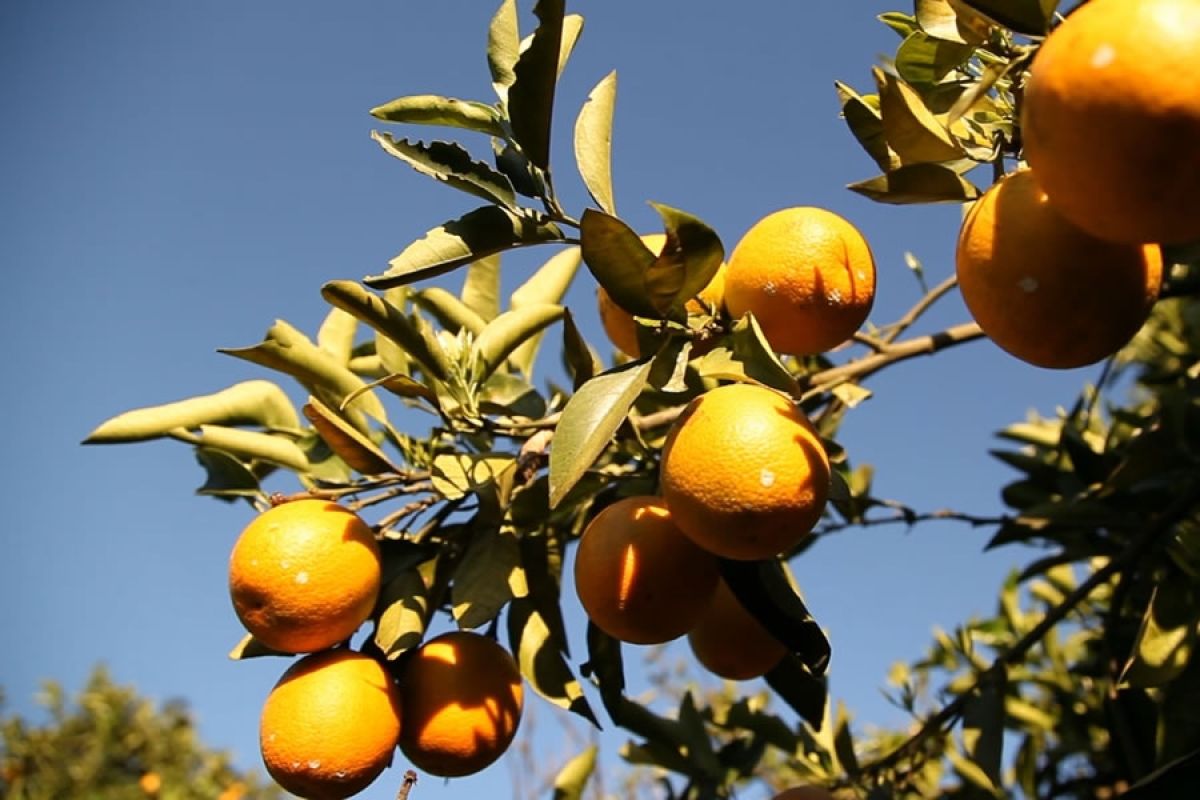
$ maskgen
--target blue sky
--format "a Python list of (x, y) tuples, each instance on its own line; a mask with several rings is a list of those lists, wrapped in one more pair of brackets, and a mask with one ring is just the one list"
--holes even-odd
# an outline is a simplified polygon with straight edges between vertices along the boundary
[[(0, 569), (0, 678), (10, 711), (30, 713), (40, 680), (53, 678), (76, 690), (96, 661), (153, 698), (188, 698), (208, 743), (233, 750), (242, 766), (257, 766), (257, 711), (284, 661), (230, 662), (225, 655), (242, 634), (225, 591), (228, 550), (252, 512), (191, 494), (203, 477), (186, 446), (168, 443), (86, 449), (78, 443), (97, 423), (125, 409), (212, 391), (264, 373), (215, 349), (255, 344), (276, 317), (313, 333), (327, 309), (317, 291), (324, 281), (378, 273), (390, 257), (429, 228), (473, 208), (472, 201), (409, 170), (370, 142), (370, 107), (403, 94), (434, 93), (490, 100), (484, 45), (493, 2), (235, 2), (11, 0), (0, 5), (0, 264), (6, 285), (0, 299), (7, 390), (0, 397), (8, 453), (2, 472), (9, 499)], [(868, 89), (871, 65), (897, 41), (874, 15), (904, 4), (884, 2), (607, 3), (589, 0), (568, 4), (588, 21), (560, 87), (554, 153), (556, 182), (569, 210), (581, 211), (586, 200), (570, 157), (573, 118), (590, 88), (613, 67), (619, 75), (614, 151), (617, 207), (637, 229), (651, 230), (657, 221), (648, 199), (683, 208), (715, 226), (729, 250), (755, 219), (787, 205), (820, 205), (850, 218), (871, 241), (880, 273), (874, 323), (892, 321), (920, 296), (903, 258), (911, 250), (924, 262), (931, 284), (950, 274), (959, 208), (876, 206), (843, 187), (875, 173), (838, 118), (834, 79)], [(833, 536), (792, 565), (833, 646), (831, 693), (851, 706), (860, 725), (901, 721), (878, 694), (891, 661), (918, 656), (933, 629), (992, 609), (995, 588), (1021, 552), (980, 553), (988, 532), (945, 522), (916, 529), (876, 528)], [(1021, 365), (984, 341), (930, 359), (910, 361), (873, 379), (876, 395), (848, 417), (841, 440), (855, 460), (875, 464), (877, 492), (922, 510), (949, 507), (980, 514), (998, 514), (1006, 469), (987, 455), (994, 431), (1034, 410), (1051, 415), (1099, 368), (1058, 373)], [(524, 767), (515, 761), (459, 782), (423, 781), (414, 798), (508, 796)], [(531, 696), (534, 762), (547, 771), (570, 754), (557, 710)], [(603, 346), (587, 277), (582, 275), (568, 298), (590, 341)], [(917, 330), (930, 331), (967, 319), (960, 299), (945, 299)], [(405, 764), (400, 760), (363, 798), (392, 798)], [(505, 263), (513, 285), (538, 258), (523, 255)], [(601, 740), (610, 765), (622, 736), (609, 730)], [(581, 639), (583, 618), (571, 599), (570, 622)]]

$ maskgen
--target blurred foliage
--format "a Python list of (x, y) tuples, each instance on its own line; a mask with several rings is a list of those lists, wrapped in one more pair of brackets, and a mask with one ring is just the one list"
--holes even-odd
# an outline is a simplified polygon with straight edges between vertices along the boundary
[(58, 683), (46, 681), (39, 700), (49, 718), (41, 724), (13, 715), (0, 719), (0, 795), (11, 800), (43, 800), (86, 797), (98, 800), (215, 800), (254, 800), (284, 797), (270, 780), (235, 769), (228, 754), (208, 749), (199, 739), (193, 717), (181, 701), (170, 701), (159, 707), (129, 687), (116, 685), (103, 666), (95, 668), (83, 689), (72, 702)]

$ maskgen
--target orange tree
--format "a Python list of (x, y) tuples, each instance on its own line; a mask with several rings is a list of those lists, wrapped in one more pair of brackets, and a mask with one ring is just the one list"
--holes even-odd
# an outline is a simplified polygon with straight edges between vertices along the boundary
[[(569, 712), (628, 730), (627, 760), (655, 768), (669, 797), (724, 798), (749, 780), (843, 797), (1185, 797), (1200, 766), (1199, 667), (1190, 659), (1200, 624), (1200, 479), (1195, 252), (1173, 226), (1171, 240), (1106, 243), (1107, 223), (1085, 234), (1037, 184), (992, 197), (964, 235), (958, 268), (971, 274), (973, 320), (930, 335), (909, 335), (910, 327), (957, 283), (946, 279), (895, 322), (860, 329), (876, 285), (871, 251), (848, 221), (804, 210), (773, 218), (768, 239), (728, 251), (715, 230), (688, 212), (656, 202), (665, 244), (653, 250), (617, 215), (609, 163), (617, 74), (599, 80), (574, 122), (575, 163), (593, 205), (574, 214), (554, 190), (550, 148), (556, 82), (583, 28), (560, 0), (537, 0), (535, 30), (522, 38), (513, 0), (505, 0), (490, 24), (487, 53), (495, 101), (405, 95), (371, 110), (380, 121), (484, 135), (486, 159), (463, 144), (373, 134), (382, 151), (479, 203), (401, 250), (382, 274), (320, 287), (332, 310), (314, 338), (280, 320), (259, 344), (222, 351), (296, 380), (308, 395), (299, 413), (278, 383), (264, 379), (111, 418), (89, 436), (91, 444), (172, 438), (190, 445), (208, 474), (202, 493), (266, 508), (297, 499), (331, 500), (367, 517), (382, 563), (368, 634), (341, 642), (385, 663), (403, 691), (408, 667), (436, 657), (422, 642), (435, 614), (504, 643), (529, 688)], [(1200, 73), (1196, 48), (1123, 46), (1129, 38), (1177, 36), (1198, 13), (1195, 0), (1156, 0), (1153, 12), (1131, 15), (1132, 0), (1090, 0), (1091, 28), (1126, 37), (1092, 43), (1092, 56), (1038, 61), (1043, 42), (1072, 35), (1074, 11), (1049, 0), (916, 0), (913, 10), (880, 16), (902, 39), (866, 94), (836, 83), (846, 125), (882, 172), (849, 188), (883, 203), (973, 202), (1024, 164), (1025, 89), (1045, 85), (1036, 120), (1045, 141), (1061, 118), (1092, 129), (1067, 140), (1111, 137), (1139, 157), (1138, 186), (1163, 180), (1158, 213), (1195, 219), (1200, 112), (1174, 81)], [(787, 563), (837, 530), (950, 516), (992, 529), (988, 547), (1024, 542), (1045, 551), (1000, 588), (997, 614), (937, 637), (926, 656), (893, 672), (894, 701), (914, 717), (906, 731), (853, 736), (845, 710), (830, 710), (825, 686), (831, 648), (789, 577)], [(1013, 448), (995, 454), (1020, 473), (1002, 492), (1011, 512), (997, 520), (919, 510), (872, 494), (871, 471), (837, 446), (839, 424), (868, 394), (872, 374), (992, 333), (1039, 363), (1059, 366), (1109, 358), (1101, 381), (1059, 417), (1022, 422), (1002, 432)], [(575, 563), (615, 616), (645, 600), (659, 565), (638, 537), (677, 527), (715, 560), (720, 579), (691, 581), (700, 606), (720, 588), (780, 646), (764, 674), (769, 703), (731, 687), (709, 695), (678, 691), (676, 709), (647, 708), (626, 695), (622, 641), (589, 622), (586, 655), (569, 657), (560, 576), (589, 523), (622, 499), (662, 496), (655, 525), (632, 525), (603, 552), (604, 572)], [(606, 365), (583, 337), (562, 297), (584, 264), (609, 304), (633, 320), (637, 357)], [(554, 252), (506, 298), (500, 293), (501, 254), (535, 245)], [(1054, 104), (1063, 70), (1101, 69), (1078, 113)], [(533, 380), (539, 347), (553, 328), (565, 379), (541, 391)], [(585, 752), (558, 776), (557, 793), (579, 797), (595, 759)], [(425, 432), (399, 431), (388, 416), (397, 405), (425, 410), (434, 422)], [(479, 691), (444, 665), (447, 710)], [(433, 774), (459, 774), (492, 761), (493, 753), (464, 752)], [(736, 303), (707, 291), (728, 255)], [(300, 491), (270, 496), (262, 481), (281, 471), (295, 474)], [(757, 414), (723, 401), (731, 384), (751, 384)], [(234, 658), (278, 654), (250, 635), (233, 649)], [(1134, 291), (1120, 315), (1082, 313)], [(428, 282), (457, 269), (464, 275), (461, 293)], [(1113, 251), (1132, 280), (1105, 280)], [(1124, 160), (1102, 192), (1123, 197)], [(502, 748), (520, 714), (519, 702), (503, 715)], [(311, 573), (300, 565), (281, 582), (305, 584)], [(422, 735), (407, 725), (400, 703), (400, 742)], [(1127, 86), (1157, 100), (1129, 106)], [(1077, 339), (1109, 342), (1076, 356)], [(664, 452), (676, 438), (681, 444), (666, 474)], [(1119, 349), (1148, 314), (1130, 348)]]

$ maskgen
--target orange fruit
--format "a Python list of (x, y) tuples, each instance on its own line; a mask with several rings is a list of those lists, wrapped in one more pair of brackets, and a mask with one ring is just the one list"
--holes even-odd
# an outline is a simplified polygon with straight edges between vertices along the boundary
[(771, 800), (834, 800), (834, 796), (827, 790), (821, 787), (815, 786), (798, 786), (786, 790), (774, 796)]
[(713, 596), (688, 634), (689, 645), (697, 659), (710, 673), (732, 680), (749, 680), (764, 675), (777, 665), (787, 653), (787, 648), (766, 629), (740, 602), (723, 579), (718, 584)]
[(287, 670), (269, 694), (262, 711), (260, 725), (260, 745), (264, 763), (271, 777), (287, 791), (314, 800), (330, 800), (348, 797), (366, 788), (390, 763), (400, 730), (400, 708), (397, 690), (384, 665), (367, 655), (342, 648), (305, 656)]
[(158, 773), (151, 771), (143, 774), (139, 779), (138, 784), (143, 793), (153, 796), (157, 795), (161, 789), (162, 785), (162, 781), (161, 777)]
[(320, 651), (349, 638), (371, 614), (379, 591), (381, 575), (380, 550), (369, 526), (359, 516), (335, 503), (316, 499), (304, 499), (278, 505), (256, 517), (242, 532), (230, 555), (229, 584), (235, 612), (247, 630), (268, 647), (282, 652), (295, 653)]
[(737, 244), (730, 258), (725, 280), (725, 303), (732, 317), (753, 313), (771, 347), (782, 353), (802, 355), (825, 352), (850, 338), (865, 321), (874, 301), (876, 274), (873, 257), (865, 238), (851, 223), (831, 211), (812, 207), (794, 207), (771, 213), (752, 226)]
[(1002, 178), (977, 201), (965, 219), (957, 242), (956, 269), (962, 298), (980, 327), (998, 346), (1019, 359), (1041, 367), (1060, 368), (1080, 367), (1103, 359), (1124, 345), (1144, 323), (1161, 285), (1163, 262), (1159, 246), (1108, 242), (1096, 238), (1066, 221), (1049, 201), (1030, 170), (1021, 170)]
[(716, 555), (732, 559), (753, 560), (773, 557), (790, 549), (812, 530), (824, 511), (830, 488), (830, 466), (824, 447), (811, 423), (789, 398), (769, 388), (751, 384), (729, 384), (709, 391), (690, 402), (669, 433), (663, 449), (661, 469), (662, 495), (676, 525), (697, 544)]
[[(637, 334), (639, 326), (632, 315), (617, 305), (603, 287), (597, 287), (597, 305), (602, 326), (611, 343), (624, 354), (632, 358), (641, 358)], [(708, 285), (694, 298), (688, 301), (685, 306), (689, 313), (698, 314), (713, 310), (718, 312), (722, 309), (724, 300), (724, 277), (726, 265), (722, 263)], [(641, 236), (643, 242), (655, 255), (660, 254), (666, 242), (665, 234), (656, 233)]]
[(589, 523), (579, 541), (574, 568), (576, 591), (587, 615), (601, 630), (620, 640), (636, 644), (659, 644), (684, 635), (694, 624), (719, 579), (716, 557), (695, 544), (677, 528), (661, 498), (639, 495), (622, 499), (604, 508)]
[(1129, 242), (1184, 242), (1200, 239), (1200, 60), (1200, 3), (1190, 0), (1093, 0), (1079, 7), (1047, 37), (1035, 57), (1025, 86), (1021, 122), (1025, 157), (1056, 208), (1070, 221), (1100, 238)]
[(489, 766), (505, 752), (516, 733), (523, 710), (522, 680), (516, 662), (504, 648), (488, 637), (466, 631), (454, 631), (434, 638), (417, 649), (402, 667), (400, 679), (401, 701), (404, 714), (399, 743), (401, 750), (414, 766), (430, 774), (443, 777), (457, 777), (473, 774)]

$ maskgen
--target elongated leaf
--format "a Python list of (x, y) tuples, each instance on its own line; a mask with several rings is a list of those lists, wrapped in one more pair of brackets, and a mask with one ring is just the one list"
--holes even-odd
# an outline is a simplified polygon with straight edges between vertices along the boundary
[(506, 133), (500, 115), (494, 107), (478, 102), (433, 95), (415, 95), (401, 97), (371, 109), (370, 114), (380, 120), (392, 122), (443, 126), (470, 130), (502, 138)]
[(555, 777), (553, 800), (581, 800), (588, 781), (595, 769), (597, 759), (598, 749), (597, 745), (592, 745), (568, 761)]
[(1200, 613), (1190, 579), (1173, 570), (1162, 582), (1154, 588), (1131, 655), (1121, 674), (1121, 685), (1146, 688), (1163, 686), (1178, 677), (1187, 666), (1195, 650)]
[(512, 456), (501, 454), (446, 453), (435, 457), (433, 461), (431, 479), (436, 491), (448, 500), (456, 500), (476, 492), (502, 478), (515, 468), (516, 462)]
[(201, 447), (196, 447), (195, 452), (196, 459), (206, 471), (206, 482), (195, 491), (199, 495), (216, 497), (223, 500), (232, 501), (241, 498), (252, 498), (262, 494), (258, 476), (244, 463), (232, 455), (223, 451)]
[(1052, 13), (1057, 4), (1056, 0), (961, 0), (962, 4), (974, 9), (986, 17), (1017, 32), (1037, 36), (1044, 35), (1048, 28)]
[(268, 656), (279, 656), (291, 658), (293, 654), (273, 650), (250, 634), (246, 634), (229, 653), (228, 657), (233, 660), (240, 660)]
[(719, 347), (692, 363), (702, 377), (738, 380), (750, 380), (778, 389), (796, 397), (800, 396), (800, 388), (795, 378), (774, 353), (752, 313), (748, 313), (734, 325), (729, 341), (730, 347)]
[(327, 315), (318, 330), (316, 342), (319, 348), (330, 354), (334, 359), (343, 364), (349, 365), (353, 351), (358, 322), (356, 318), (341, 309), (333, 308)]
[(484, 322), (492, 321), (500, 312), (500, 255), (494, 254), (471, 263), (467, 269), (460, 297), (463, 303)]
[(248, 461), (264, 461), (301, 473), (308, 472), (309, 462), (303, 451), (291, 439), (265, 433), (217, 425), (201, 424), (197, 435), (181, 430), (174, 432), (171, 436), (204, 448), (219, 450)]
[(603, 365), (589, 347), (574, 322), (572, 316), (568, 310), (564, 317), (563, 344), (563, 355), (573, 380), (573, 388), (576, 390), (603, 370)]
[(313, 425), (323, 442), (350, 467), (363, 475), (374, 475), (399, 471), (373, 441), (358, 431), (339, 414), (314, 397), (310, 397), (303, 409), (304, 415)]
[(519, 56), (520, 38), (518, 16), (515, 0), (504, 0), (490, 22), (488, 35), (487, 57), (494, 89), (503, 104), (507, 99), (508, 89), (516, 79), (514, 69)]
[(965, 755), (986, 775), (993, 786), (1001, 786), (1001, 776), (1005, 714), (1005, 692), (1006, 674), (999, 673), (973, 693), (967, 701), (963, 711), (963, 725), (962, 736)]
[(724, 249), (716, 231), (691, 214), (654, 202), (650, 203), (663, 219), (667, 239), (661, 252), (647, 271), (645, 278), (646, 289), (656, 309), (662, 314), (680, 310), (687, 301), (694, 297), (711, 282), (724, 258)]
[(204, 423), (231, 425), (252, 424), (268, 428), (295, 430), (300, 427), (299, 419), (288, 397), (278, 385), (266, 380), (252, 380), (239, 383), (218, 392), (161, 405), (141, 408), (125, 412), (102, 423), (85, 438), (83, 444), (107, 444), (133, 442), (157, 438), (176, 428), (195, 428)]
[(489, 529), (478, 531), (456, 570), (451, 592), (452, 613), (460, 628), (473, 629), (485, 625), (497, 616), (502, 608), (514, 598), (527, 596), (528, 592), (524, 570), (521, 565), (520, 551), (516, 536), (510, 531)]
[(589, 270), (617, 305), (633, 315), (650, 318), (659, 318), (659, 314), (646, 292), (646, 274), (658, 256), (646, 246), (636, 232), (618, 218), (589, 208), (584, 211), (581, 220), (582, 257)]
[(920, 28), (926, 33), (938, 39), (965, 44), (981, 44), (987, 40), (991, 26), (988, 21), (960, 2), (957, 6), (946, 0), (915, 0), (915, 15)]
[(514, 189), (508, 177), (494, 169), (486, 163), (474, 160), (465, 149), (453, 142), (424, 142), (395, 139), (388, 134), (373, 131), (371, 137), (389, 154), (405, 162), (421, 173), (434, 178), (462, 191), (515, 210), (517, 206)]
[(813, 674), (799, 657), (788, 655), (774, 668), (763, 677), (774, 692), (818, 732), (822, 728), (828, 697), (827, 683), (824, 678)]
[(480, 258), (519, 246), (562, 240), (565, 236), (554, 223), (536, 221), (496, 206), (485, 206), (431, 230), (421, 239), (413, 243), (389, 262), (389, 268), (384, 274), (365, 278), (364, 282), (373, 288), (384, 289), (399, 286), (443, 274)]
[(935, 38), (921, 31), (916, 31), (905, 39), (897, 51), (894, 62), (897, 70), (902, 78), (912, 85), (931, 86), (941, 80), (952, 71), (962, 66), (974, 52), (974, 46)]
[(326, 283), (321, 290), (322, 297), (333, 306), (343, 309), (364, 322), (403, 350), (406, 356), (416, 362), (425, 373), (439, 380), (444, 380), (447, 374), (447, 365), (443, 354), (429, 342), (403, 312), (384, 299), (368, 291), (354, 281), (339, 280)]
[(525, 306), (518, 310), (505, 312), (487, 325), (472, 344), (472, 352), (476, 367), (476, 377), (480, 380), (485, 379), (498, 369), (517, 348), (563, 317), (565, 310), (563, 306), (547, 304)]
[(590, 93), (576, 121), (574, 136), (575, 157), (580, 174), (591, 196), (601, 210), (611, 215), (616, 215), (611, 172), (611, 150), (613, 117), (617, 87), (617, 73), (613, 71), (600, 81)]
[[(365, 386), (363, 380), (317, 347), (299, 331), (284, 321), (278, 320), (268, 331), (262, 343), (250, 347), (218, 350), (220, 352), (288, 374), (295, 378), (312, 393), (331, 405), (339, 405), (344, 398)], [(347, 413), (354, 426), (365, 432), (369, 429), (363, 414), (368, 414), (378, 420), (387, 421), (386, 412), (377, 397), (370, 392), (359, 396)]]
[[(511, 297), (511, 309), (515, 311), (531, 306), (546, 304), (561, 304), (582, 262), (580, 247), (570, 247), (559, 252), (546, 261), (536, 272), (514, 291)], [(531, 375), (543, 335), (538, 333), (521, 344), (510, 357), (510, 362), (528, 379)]]
[(563, 19), (561, 40), (558, 61), (556, 69), (556, 79), (560, 78), (565, 70), (571, 56), (584, 28), (585, 21), (583, 16), (576, 14), (567, 14)]
[(617, 369), (588, 381), (572, 397), (564, 409), (552, 440), (549, 459), (550, 507), (554, 508), (590, 467), (608, 445), (613, 435), (627, 416), (631, 407), (646, 385), (653, 361)]
[(882, 120), (887, 143), (898, 156), (903, 164), (952, 161), (963, 158), (965, 154), (946, 129), (926, 106), (915, 90), (901, 79), (876, 68), (873, 72), (879, 91)]
[(564, 657), (565, 642), (558, 641), (530, 598), (517, 598), (510, 604), (507, 619), (510, 647), (515, 654), (522, 674), (536, 692), (551, 703), (580, 715), (599, 728), (599, 723)]
[(538, 0), (533, 10), (539, 22), (528, 47), (520, 55), (513, 69), (515, 79), (508, 89), (508, 105), (514, 138), (532, 163), (541, 170), (549, 169), (549, 159), (552, 115), (563, 31), (564, 0)]
[(477, 336), (486, 326), (487, 322), (465, 303), (450, 292), (440, 287), (429, 287), (409, 294), (413, 303), (428, 311), (449, 331), (456, 334), (464, 329)]
[(863, 97), (846, 84), (839, 82), (834, 83), (840, 99), (842, 115), (851, 132), (864, 150), (876, 163), (881, 169), (890, 170), (900, 166), (898, 157), (888, 147), (883, 127), (882, 117), (878, 109), (878, 96)]
[(720, 565), (722, 576), (739, 601), (771, 634), (795, 653), (810, 671), (817, 676), (824, 674), (831, 656), (831, 648), (823, 632), (792, 585), (783, 563), (777, 560), (749, 561), (737, 561), (722, 559)]
[(965, 202), (979, 198), (981, 191), (966, 179), (946, 166), (932, 163), (919, 163), (903, 166), (889, 173), (848, 185), (849, 189), (878, 202), (893, 204), (909, 204), (951, 202)]
[(1140, 780), (1120, 796), (1126, 800), (1163, 800), (1163, 798), (1183, 798), (1189, 796), (1200, 782), (1200, 749), (1197, 749), (1166, 764)]
[(377, 603), (377, 621), (372, 640), (388, 660), (392, 660), (416, 646), (421, 642), (431, 614), (429, 589), (433, 582), (438, 560), (432, 559), (415, 568), (403, 572), (387, 581), (382, 588)]

